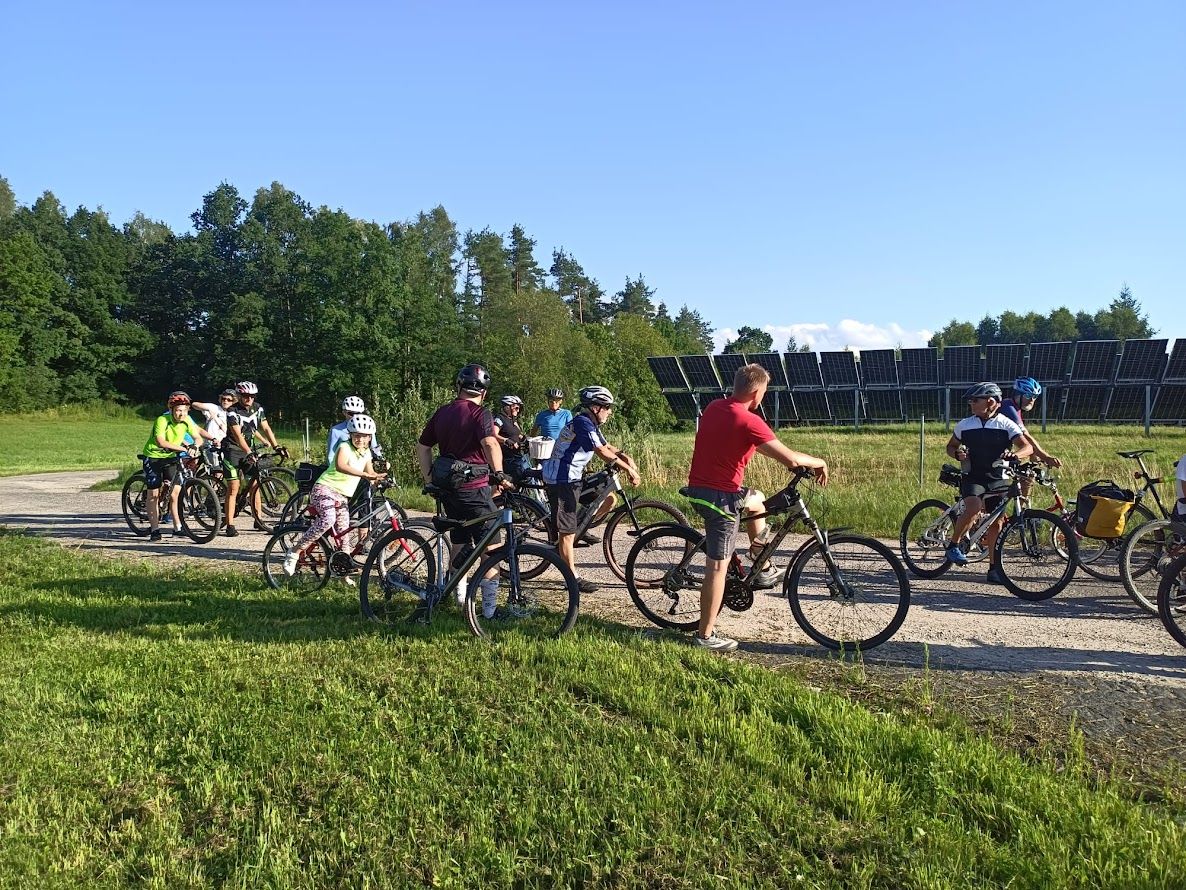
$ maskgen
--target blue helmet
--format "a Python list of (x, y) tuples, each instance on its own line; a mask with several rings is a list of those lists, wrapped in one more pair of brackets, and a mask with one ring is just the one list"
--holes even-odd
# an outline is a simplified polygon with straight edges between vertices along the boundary
[(1019, 377), (1014, 381), (1013, 388), (1018, 395), (1036, 398), (1042, 394), (1043, 389), (1040, 383), (1035, 379), (1031, 377)]

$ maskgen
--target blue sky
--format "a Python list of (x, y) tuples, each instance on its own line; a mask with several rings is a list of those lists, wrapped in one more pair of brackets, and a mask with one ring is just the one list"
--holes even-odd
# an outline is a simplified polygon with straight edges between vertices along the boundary
[(50, 188), (67, 208), (103, 206), (117, 223), (140, 211), (184, 231), (202, 196), (226, 180), (248, 197), (276, 179), (308, 201), (386, 223), (442, 203), (461, 229), (525, 227), (546, 269), (553, 247), (565, 247), (609, 293), (640, 272), (669, 306), (690, 305), (725, 335), (742, 324), (770, 329), (781, 347), (790, 332), (818, 347), (917, 345), (953, 317), (975, 320), (1005, 310), (1100, 309), (1127, 283), (1163, 336), (1186, 335), (1186, 5), (1180, 2), (1090, 3), (420, 3), (209, 3), (199, 4), (6, 4), (0, 65), (0, 172), (25, 204)]

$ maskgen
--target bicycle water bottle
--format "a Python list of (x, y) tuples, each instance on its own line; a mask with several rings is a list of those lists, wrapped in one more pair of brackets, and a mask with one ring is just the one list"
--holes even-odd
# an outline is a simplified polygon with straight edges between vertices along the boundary
[(968, 457), (968, 449), (966, 445), (962, 444), (957, 449), (957, 457), (959, 457), (961, 473), (965, 475), (969, 474), (971, 470), (971, 463)]

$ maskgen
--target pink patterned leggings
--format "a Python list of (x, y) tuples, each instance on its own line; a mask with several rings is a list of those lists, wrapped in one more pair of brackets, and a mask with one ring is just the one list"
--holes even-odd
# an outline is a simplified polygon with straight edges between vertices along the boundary
[(316, 540), (332, 526), (339, 535), (348, 530), (350, 517), (349, 502), (345, 496), (322, 484), (315, 484), (310, 495), (310, 505), (315, 512), (314, 522), (298, 541), (297, 549), (302, 550), (309, 544)]

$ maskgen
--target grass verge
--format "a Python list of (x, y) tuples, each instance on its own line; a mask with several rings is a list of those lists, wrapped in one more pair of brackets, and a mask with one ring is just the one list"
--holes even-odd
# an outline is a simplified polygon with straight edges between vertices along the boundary
[(1026, 762), (955, 725), (933, 726), (924, 713), (878, 713), (787, 676), (585, 620), (565, 639), (541, 645), (487, 645), (468, 638), (460, 621), (447, 614), (432, 627), (386, 633), (361, 621), (353, 594), (338, 586), (317, 599), (296, 600), (269, 590), (252, 577), (82, 557), (44, 542), (6, 534), (0, 545), (0, 773), (0, 885), (246, 884), (275, 886), (508, 885), (789, 886), (1174, 886), (1186, 869), (1186, 832), (1177, 809), (1135, 802), (1108, 780), (1098, 782), (1073, 753), (1060, 764)]

